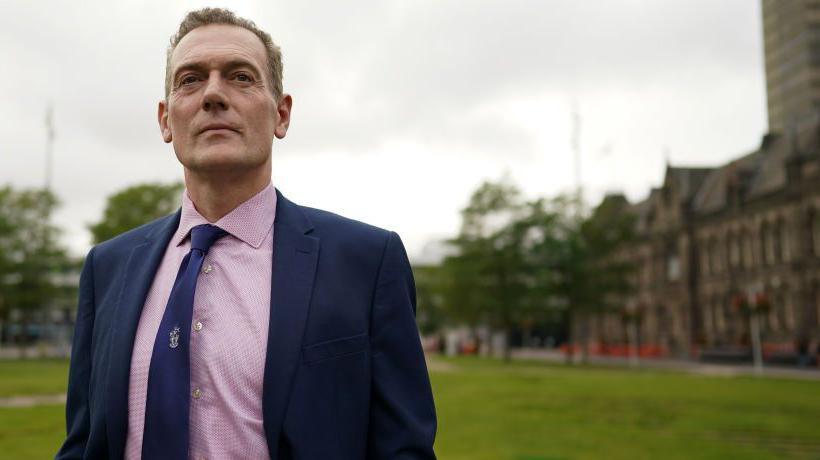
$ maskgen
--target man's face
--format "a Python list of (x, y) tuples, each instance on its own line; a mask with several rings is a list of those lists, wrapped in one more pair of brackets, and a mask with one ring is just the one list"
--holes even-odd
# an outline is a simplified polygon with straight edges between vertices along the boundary
[(259, 37), (244, 28), (228, 25), (209, 25), (194, 29), (179, 42), (170, 59), (171, 89), (167, 99), (159, 104), (159, 123), (165, 142), (172, 142), (177, 158), (187, 170), (201, 172), (218, 172), (237, 173), (269, 166), (273, 137), (284, 138), (289, 124), (291, 101), (290, 95), (283, 95), (277, 102), (272, 93), (265, 48)]

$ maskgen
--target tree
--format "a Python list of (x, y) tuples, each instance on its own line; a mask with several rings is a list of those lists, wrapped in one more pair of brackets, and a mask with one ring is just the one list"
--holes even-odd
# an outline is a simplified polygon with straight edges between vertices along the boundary
[(555, 277), (552, 269), (555, 247), (559, 243), (561, 217), (547, 200), (522, 202), (518, 188), (504, 180), (497, 183), (485, 182), (473, 194), (468, 205), (462, 212), (462, 225), (459, 235), (450, 241), (455, 253), (444, 260), (442, 274), (447, 280), (445, 292), (446, 302), (453, 315), (472, 325), (485, 324), (504, 335), (505, 341), (503, 352), (505, 359), (510, 359), (509, 337), (513, 329), (544, 311), (555, 307), (555, 297), (551, 295)]
[[(579, 216), (575, 211), (578, 207), (578, 197), (563, 196), (524, 202), (518, 189), (506, 180), (495, 182), (485, 182), (474, 192), (462, 213), (462, 225), (458, 236), (448, 241), (454, 253), (444, 259), (440, 271), (440, 287), (449, 315), (473, 326), (485, 324), (508, 337), (515, 328), (525, 329), (539, 318), (554, 317), (557, 312), (564, 317), (568, 332), (584, 346), (584, 361), (587, 355), (586, 345), (590, 318), (603, 312), (611, 311), (621, 305), (632, 288), (629, 283), (633, 268), (620, 253), (634, 238), (635, 217), (630, 213), (628, 203), (624, 197), (608, 197), (588, 216)], [(503, 351), (508, 360), (510, 351), (508, 345)]]
[(51, 214), (58, 204), (53, 194), (44, 190), (17, 190), (5, 185), (0, 190), (0, 323), (6, 324), (12, 311), (18, 312), (22, 331), (19, 337), (25, 340), (28, 326), (36, 313), (46, 308), (68, 308), (75, 290), (73, 283), (64, 281), (75, 266), (69, 258), (66, 251), (58, 242), (58, 229), (49, 222)]
[(630, 211), (626, 199), (621, 195), (607, 196), (590, 215), (577, 221), (575, 228), (568, 232), (559, 267), (562, 281), (560, 290), (567, 300), (569, 309), (567, 318), (569, 330), (574, 339), (581, 342), (583, 353), (583, 361), (587, 362), (589, 322), (594, 315), (615, 310), (622, 305), (625, 298), (633, 289), (630, 279), (635, 268), (626, 258), (618, 254), (635, 239), (635, 217)]
[(167, 184), (149, 183), (132, 186), (124, 189), (108, 197), (104, 214), (100, 222), (89, 226), (95, 244), (108, 240), (122, 233), (158, 218), (174, 212), (180, 205), (180, 199), (184, 186), (181, 182)]
[(442, 284), (441, 267), (437, 265), (414, 265), (412, 269), (414, 274), (416, 290), (417, 306), (417, 321), (420, 332), (425, 335), (428, 335), (439, 332), (446, 323), (447, 319), (442, 296)]

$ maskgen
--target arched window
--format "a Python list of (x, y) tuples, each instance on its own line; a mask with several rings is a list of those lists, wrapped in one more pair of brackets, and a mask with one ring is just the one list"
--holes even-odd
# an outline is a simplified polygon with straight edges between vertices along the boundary
[(701, 273), (704, 275), (710, 275), (709, 253), (708, 240), (704, 239), (701, 243), (700, 248), (700, 261)]
[(803, 223), (803, 241), (805, 241), (806, 254), (817, 255), (816, 242), (815, 227), (816, 211), (812, 208), (808, 208), (805, 219)]
[(796, 320), (794, 305), (788, 287), (784, 287), (781, 295), (782, 309), (783, 320), (782, 322), (784, 331), (791, 332), (795, 330)]
[(735, 233), (730, 231), (727, 235), (727, 243), (729, 254), (729, 267), (733, 269), (737, 268), (740, 264), (740, 249), (739, 238)]
[(768, 314), (768, 329), (772, 332), (776, 332), (780, 330), (780, 318), (778, 312), (782, 307), (780, 297), (778, 293), (774, 293), (771, 297), (771, 301), (770, 308)]
[(815, 325), (820, 328), (820, 286), (815, 285), (814, 295), (815, 301)]
[(713, 307), (711, 298), (707, 298), (703, 300), (702, 323), (703, 329), (706, 335), (710, 340), (714, 337), (715, 333), (713, 319)]
[(781, 219), (778, 224), (778, 233), (776, 236), (777, 240), (777, 247), (778, 257), (781, 262), (788, 262), (790, 259), (790, 248), (789, 233), (787, 224), (785, 220)]
[(714, 306), (713, 315), (717, 333), (721, 338), (725, 338), (726, 328), (726, 320), (725, 313), (727, 306), (727, 300), (723, 297), (719, 296), (715, 297), (713, 305)]
[(753, 241), (750, 232), (745, 229), (742, 234), (742, 264), (744, 268), (749, 269), (754, 267), (753, 254)]
[(765, 264), (772, 264), (778, 262), (781, 253), (780, 248), (780, 240), (779, 236), (780, 232), (779, 228), (779, 224), (770, 224), (764, 223), (761, 230), (762, 252)]
[(711, 260), (710, 265), (711, 269), (711, 273), (716, 274), (721, 272), (720, 255), (719, 246), (717, 238), (713, 237), (710, 244), (710, 258)]
[(811, 215), (811, 228), (812, 244), (813, 254), (816, 256), (820, 256), (820, 212), (815, 211)]

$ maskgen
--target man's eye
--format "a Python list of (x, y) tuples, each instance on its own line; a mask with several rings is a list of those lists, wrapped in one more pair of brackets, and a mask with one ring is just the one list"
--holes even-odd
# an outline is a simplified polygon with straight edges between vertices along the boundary
[(180, 85), (185, 85), (193, 83), (197, 81), (197, 77), (193, 75), (183, 77), (180, 81)]
[(240, 74), (236, 74), (235, 78), (239, 81), (244, 82), (252, 82), (253, 80), (251, 76), (247, 74), (243, 73), (238, 73)]

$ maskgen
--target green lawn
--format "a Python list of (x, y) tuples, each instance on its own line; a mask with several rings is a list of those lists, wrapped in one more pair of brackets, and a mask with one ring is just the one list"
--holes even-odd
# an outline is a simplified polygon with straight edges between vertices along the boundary
[[(771, 379), (711, 377), (665, 372), (523, 363), (505, 364), (487, 359), (435, 359), (431, 366), (439, 423), (436, 451), (441, 459), (499, 460), (592, 459), (732, 459), (820, 458), (820, 382)], [(63, 406), (48, 406), (22, 409), (0, 409), (0, 458), (46, 458), (52, 455), (63, 435)], [(0, 395), (61, 392), (67, 364), (57, 361), (0, 362)]]
[(20, 395), (45, 395), (62, 393), (66, 391), (68, 372), (68, 360), (32, 360), (15, 361), (5, 360), (0, 361), (0, 397), (4, 397)]
[(509, 459), (513, 460), (560, 459), (650, 459), (735, 458), (761, 459), (776, 458), (820, 458), (820, 382), (767, 379), (709, 377), (667, 372), (520, 363), (506, 365), (493, 361), (474, 359), (442, 360), (455, 368), (450, 372), (437, 372), (432, 375), (439, 418), (437, 449), (443, 459)]

